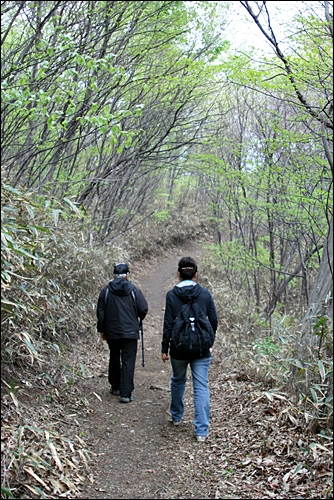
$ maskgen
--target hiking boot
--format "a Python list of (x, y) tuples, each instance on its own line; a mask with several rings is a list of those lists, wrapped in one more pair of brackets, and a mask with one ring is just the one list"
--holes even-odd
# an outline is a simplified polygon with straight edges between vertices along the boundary
[(204, 436), (196, 435), (196, 438), (198, 442), (205, 442), (207, 437), (208, 436)]
[(120, 400), (121, 403), (128, 403), (133, 401), (134, 400), (134, 396), (132, 395), (129, 397), (121, 397)]
[(117, 389), (113, 390), (111, 386), (110, 388), (110, 394), (117, 396), (120, 396), (120, 391)]

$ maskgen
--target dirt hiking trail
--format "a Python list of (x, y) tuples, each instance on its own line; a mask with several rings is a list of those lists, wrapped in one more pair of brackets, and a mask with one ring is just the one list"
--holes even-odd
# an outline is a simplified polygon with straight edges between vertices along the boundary
[[(149, 312), (143, 323), (144, 331), (144, 356), (145, 366), (142, 368), (142, 345), (139, 341), (135, 374), (134, 402), (127, 404), (120, 404), (119, 398), (109, 394), (109, 385), (107, 380), (108, 360), (108, 347), (103, 343), (103, 356), (100, 364), (101, 376), (92, 378), (86, 384), (86, 389), (99, 395), (103, 401), (95, 400), (94, 411), (89, 422), (88, 432), (89, 440), (96, 456), (90, 470), (95, 482), (88, 487), (82, 498), (130, 498), (174, 498), (169, 493), (171, 483), (175, 477), (166, 457), (168, 453), (165, 442), (174, 438), (169, 435), (174, 429), (171, 424), (169, 415), (171, 363), (162, 363), (160, 352), (166, 291), (177, 283), (177, 263), (182, 256), (190, 255), (197, 260), (202, 249), (195, 245), (182, 249), (156, 263), (144, 265), (149, 269), (131, 266), (130, 280), (142, 290), (149, 304)], [(189, 419), (184, 419), (183, 439), (193, 440), (190, 410)]]
[[(95, 499), (199, 499), (214, 498), (237, 499), (328, 498), (328, 480), (331, 458), (330, 454), (306, 456), (304, 452), (310, 441), (298, 420), (298, 415), (289, 418), (289, 400), (283, 396), (271, 400), (264, 396), (265, 388), (260, 380), (250, 379), (239, 366), (233, 366), (233, 354), (228, 357), (217, 341), (214, 346), (209, 378), (211, 397), (211, 417), (208, 440), (198, 444), (193, 435), (193, 409), (191, 376), (189, 370), (185, 398), (185, 413), (181, 426), (173, 426), (169, 415), (171, 366), (169, 362), (163, 364), (160, 354), (165, 298), (166, 292), (177, 283), (177, 263), (182, 256), (193, 256), (198, 262), (200, 280), (202, 250), (200, 245), (192, 244), (175, 250), (155, 260), (131, 265), (130, 280), (143, 291), (149, 305), (149, 311), (144, 323), (145, 367), (142, 367), (141, 343), (139, 341), (135, 375), (134, 401), (128, 404), (120, 404), (119, 398), (110, 394), (107, 377), (109, 353), (107, 345), (96, 337), (89, 354), (83, 352), (93, 376), (82, 380), (79, 391), (89, 404), (80, 416), (80, 434), (90, 455), (86, 480), (79, 488), (80, 492), (74, 498)], [(88, 349), (83, 343), (82, 349)]]

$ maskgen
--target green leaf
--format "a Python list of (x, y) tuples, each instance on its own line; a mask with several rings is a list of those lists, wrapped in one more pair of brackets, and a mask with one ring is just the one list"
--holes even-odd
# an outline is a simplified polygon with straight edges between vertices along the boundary
[(43, 372), (43, 376), (52, 384), (50, 385), (54, 385), (54, 384), (51, 378), (48, 374), (44, 373)]
[(266, 391), (264, 391), (264, 393), (270, 401), (274, 401), (272, 400), (274, 399), (272, 394), (270, 392)]
[(35, 225), (33, 227), (38, 230), (44, 232), (48, 233), (49, 235), (50, 231), (48, 228), (47, 228), (43, 226)]
[(294, 471), (293, 472), (291, 476), (292, 477), (298, 473), (303, 467), (303, 464), (298, 464)]
[(59, 215), (61, 211), (58, 209), (52, 209), (53, 217), (55, 226), (56, 224), (56, 227), (59, 221)]
[(318, 364), (319, 372), (321, 376), (322, 381), (323, 383), (326, 377), (326, 373), (324, 367), (324, 366), (321, 360), (318, 360)]
[(3, 486), (1, 486), (1, 491), (10, 498), (15, 498), (13, 494), (12, 494), (10, 490)]
[(28, 211), (30, 216), (32, 217), (30, 218), (34, 218), (34, 212), (33, 208), (29, 205), (26, 206), (26, 207)]
[(310, 388), (310, 390), (312, 397), (313, 401), (317, 404), (318, 404), (318, 398), (316, 393), (314, 389), (312, 388)]
[(326, 323), (328, 318), (326, 317), (321, 317), (314, 326), (314, 330), (318, 329), (318, 328)]
[(294, 365), (298, 367), (299, 368), (303, 369), (304, 367), (302, 363), (297, 359), (294, 359), (292, 363)]
[(79, 365), (81, 369), (83, 376), (86, 377), (87, 375), (83, 364), (81, 363), (79, 363)]
[(23, 255), (26, 256), (35, 260), (39, 258), (31, 254), (22, 248), (17, 248), (16, 247), (15, 252)]
[(34, 354), (38, 354), (36, 350), (32, 344), (25, 338), (23, 340), (25, 344), (26, 344), (30, 351), (31, 350)]
[(45, 494), (42, 489), (37, 486), (35, 484), (34, 487), (35, 491), (41, 496), (42, 499), (48, 498), (45, 495)]
[(79, 215), (80, 215), (80, 212), (76, 205), (75, 204), (74, 205), (72, 201), (65, 197), (65, 198), (62, 199), (66, 202), (64, 203), (66, 203), (70, 206), (73, 211)]
[(17, 303), (12, 302), (5, 299), (2, 299), (1, 302), (1, 304), (11, 305), (12, 306), (21, 308), (26, 311), (27, 311), (27, 309), (23, 304)]
[(18, 195), (19, 195), (23, 194), (18, 190), (9, 185), (5, 184), (3, 184), (3, 186), (6, 190)]

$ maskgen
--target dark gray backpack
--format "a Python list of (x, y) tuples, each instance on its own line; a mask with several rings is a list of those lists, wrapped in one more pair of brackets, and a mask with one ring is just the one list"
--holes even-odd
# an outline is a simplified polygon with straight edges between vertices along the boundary
[(211, 325), (205, 314), (193, 300), (190, 300), (183, 305), (175, 320), (172, 332), (172, 342), (175, 348), (187, 355), (197, 353), (201, 356), (203, 351), (210, 349), (213, 345), (215, 339), (215, 335)]

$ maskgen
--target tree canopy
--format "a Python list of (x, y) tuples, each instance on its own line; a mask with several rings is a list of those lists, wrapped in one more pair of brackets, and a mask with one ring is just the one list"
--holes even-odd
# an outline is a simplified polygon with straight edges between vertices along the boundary
[(6, 310), (10, 317), (14, 300), (10, 293), (13, 277), (26, 270), (25, 261), (37, 270), (43, 242), (37, 244), (34, 239), (48, 223), (34, 224), (21, 218), (23, 212), (49, 207), (55, 224), (61, 219), (71, 223), (85, 244), (113, 246), (119, 237), (152, 222), (170, 224), (179, 216), (188, 208), (205, 215), (214, 228), (216, 240), (211, 249), (213, 262), (234, 293), (243, 290), (240, 308), (244, 332), (272, 331), (276, 322), (285, 315), (296, 315), (294, 297), (298, 304), (298, 319), (303, 325), (295, 339), (295, 352), (302, 369), (314, 360), (314, 346), (324, 345), (316, 326), (322, 317), (328, 322), (332, 316), (332, 287), (333, 265), (332, 249), (333, 143), (333, 53), (332, 2), (295, 2), (300, 7), (278, 33), (271, 2), (239, 2), (248, 18), (267, 41), (272, 51), (263, 53), (250, 46), (239, 51), (232, 50), (228, 22), (237, 2), (111, 1), (2, 1), (1, 82), (2, 88), (1, 141), (4, 211), (2, 236), (5, 244), (2, 260)]

